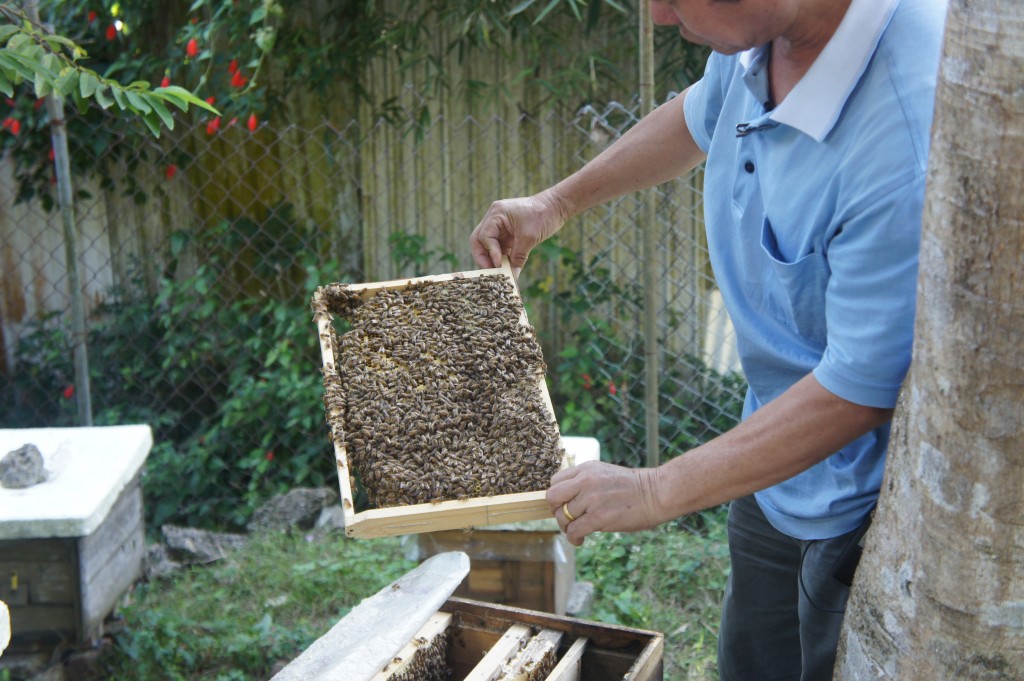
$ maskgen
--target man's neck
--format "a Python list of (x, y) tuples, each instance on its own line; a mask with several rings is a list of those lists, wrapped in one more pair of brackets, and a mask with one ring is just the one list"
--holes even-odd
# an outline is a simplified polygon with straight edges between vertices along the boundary
[(769, 78), (772, 100), (777, 104), (781, 103), (811, 66), (834, 34), (849, 7), (851, 0), (807, 0), (797, 19), (784, 34), (772, 41), (770, 48)]

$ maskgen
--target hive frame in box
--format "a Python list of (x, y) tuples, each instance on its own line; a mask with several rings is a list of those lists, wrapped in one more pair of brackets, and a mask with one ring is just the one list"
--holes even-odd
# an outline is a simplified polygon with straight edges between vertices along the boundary
[[(349, 479), (349, 462), (346, 447), (335, 438), (333, 444), (337, 468), (346, 535), (358, 538), (369, 538), (468, 528), (549, 518), (551, 514), (543, 490), (538, 491), (374, 509), (355, 512), (353, 491)], [(441, 282), (491, 275), (501, 275), (507, 277), (517, 298), (519, 293), (511, 267), (506, 257), (501, 268), (484, 269), (364, 284), (349, 284), (345, 288), (366, 300), (384, 290), (401, 290), (421, 282)], [(332, 314), (318, 312), (314, 320), (317, 325), (326, 385), (331, 376), (337, 377), (332, 339)], [(543, 375), (538, 381), (538, 390), (552, 419), (556, 417)], [(327, 418), (330, 426), (340, 415), (327, 406)], [(316, 304), (322, 293), (318, 290), (313, 299), (315, 309), (327, 309)], [(520, 317), (520, 324), (529, 326), (524, 307)], [(560, 468), (573, 465), (565, 456)]]
[(478, 650), (489, 650), (511, 631), (526, 627), (532, 630), (559, 632), (563, 634), (556, 665), (550, 673), (543, 677), (544, 681), (662, 681), (663, 674), (664, 635), (658, 632), (568, 617), (562, 617), (530, 610), (451, 597), (440, 607), (439, 612), (453, 615), (453, 627), (459, 643), (450, 647), (455, 651), (452, 678), (476, 681), (478, 672), (485, 671), (481, 678), (488, 678), (480, 657), (470, 654)]
[(658, 632), (553, 615), (535, 611), (450, 597), (451, 592), (470, 570), (469, 556), (460, 552), (447, 552), (433, 557), (354, 607), (334, 626), (273, 677), (273, 681), (394, 681), (411, 678), (437, 678), (439, 657), (446, 677), (454, 681), (508, 681), (525, 677), (547, 681), (663, 681), (664, 635)]

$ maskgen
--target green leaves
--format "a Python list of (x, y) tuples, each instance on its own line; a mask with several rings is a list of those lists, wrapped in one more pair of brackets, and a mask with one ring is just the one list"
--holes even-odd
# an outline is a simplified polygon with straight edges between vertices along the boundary
[(85, 51), (68, 37), (42, 33), (22, 15), (20, 23), (0, 24), (0, 93), (10, 97), (14, 96), (15, 88), (23, 83), (30, 83), (35, 96), (40, 99), (51, 94), (70, 98), (80, 111), (85, 111), (90, 99), (106, 110), (116, 107), (122, 112), (139, 116), (153, 135), (159, 137), (163, 128), (173, 129), (175, 121), (168, 104), (184, 112), (191, 106), (197, 106), (219, 116), (219, 111), (184, 88), (177, 86), (152, 89), (147, 81), (135, 81), (129, 85), (101, 76), (80, 64), (79, 60), (87, 55)]

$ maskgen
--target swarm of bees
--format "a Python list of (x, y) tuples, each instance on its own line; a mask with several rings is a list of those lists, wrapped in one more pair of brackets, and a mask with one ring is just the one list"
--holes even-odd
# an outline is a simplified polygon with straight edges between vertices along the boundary
[(431, 640), (418, 639), (414, 642), (416, 646), (415, 652), (410, 659), (406, 660), (395, 659), (391, 663), (397, 667), (394, 671), (390, 671), (390, 665), (382, 671), (387, 674), (387, 681), (447, 681), (449, 673), (446, 661), (449, 637), (447, 631), (442, 631)]
[(325, 406), (333, 440), (344, 444), (351, 467), (361, 481), (371, 504), (377, 508), (543, 490), (564, 459), (557, 426), (541, 390), (545, 366), (533, 329), (521, 322), (522, 304), (507, 276), (486, 275), (438, 281), (414, 282), (402, 290), (382, 290), (367, 298), (343, 285), (335, 284), (319, 289), (312, 304), (317, 315), (336, 315), (349, 321), (351, 329), (340, 336), (331, 328), (334, 363), (324, 368)]

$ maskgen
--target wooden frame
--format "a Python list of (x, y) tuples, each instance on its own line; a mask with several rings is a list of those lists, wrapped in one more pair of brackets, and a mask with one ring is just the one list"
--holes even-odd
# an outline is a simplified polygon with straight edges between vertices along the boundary
[[(449, 631), (457, 643), (448, 647), (451, 678), (469, 681), (500, 679), (502, 668), (494, 659), (501, 658), (515, 664), (508, 654), (508, 638), (518, 642), (518, 650), (529, 650), (529, 631), (536, 631), (548, 637), (559, 632), (558, 661), (553, 670), (544, 677), (545, 681), (661, 681), (663, 674), (664, 637), (662, 633), (540, 613), (534, 611), (451, 597), (439, 610), (454, 616)], [(496, 648), (501, 650), (492, 657), (491, 652)], [(480, 651), (488, 651), (481, 660)]]
[[(355, 512), (353, 491), (349, 478), (349, 460), (345, 446), (335, 439), (333, 445), (337, 467), (346, 534), (351, 537), (368, 538), (467, 528), (548, 518), (551, 514), (543, 491), (528, 492), (385, 508)], [(506, 258), (502, 267), (372, 283), (347, 285), (345, 289), (367, 300), (384, 290), (400, 290), (420, 282), (440, 282), (491, 275), (507, 276), (517, 297), (519, 292), (510, 266)], [(332, 329), (333, 318), (322, 301), (322, 292), (318, 289), (313, 299), (324, 371), (326, 388), (332, 376), (336, 377)], [(538, 380), (538, 390), (553, 419), (555, 415), (545, 380)], [(327, 421), (332, 424), (342, 415), (327, 407)], [(520, 317), (520, 324), (528, 325), (525, 308)], [(561, 468), (572, 464), (567, 459), (563, 459)]]
[(529, 610), (493, 605), (471, 600), (451, 598), (427, 622), (419, 631), (371, 681), (389, 681), (396, 678), (409, 678), (408, 669), (420, 647), (430, 644), (438, 636), (447, 636), (445, 663), (452, 681), (506, 681), (532, 679), (540, 681), (661, 681), (663, 674), (663, 637), (660, 633), (548, 615)]

